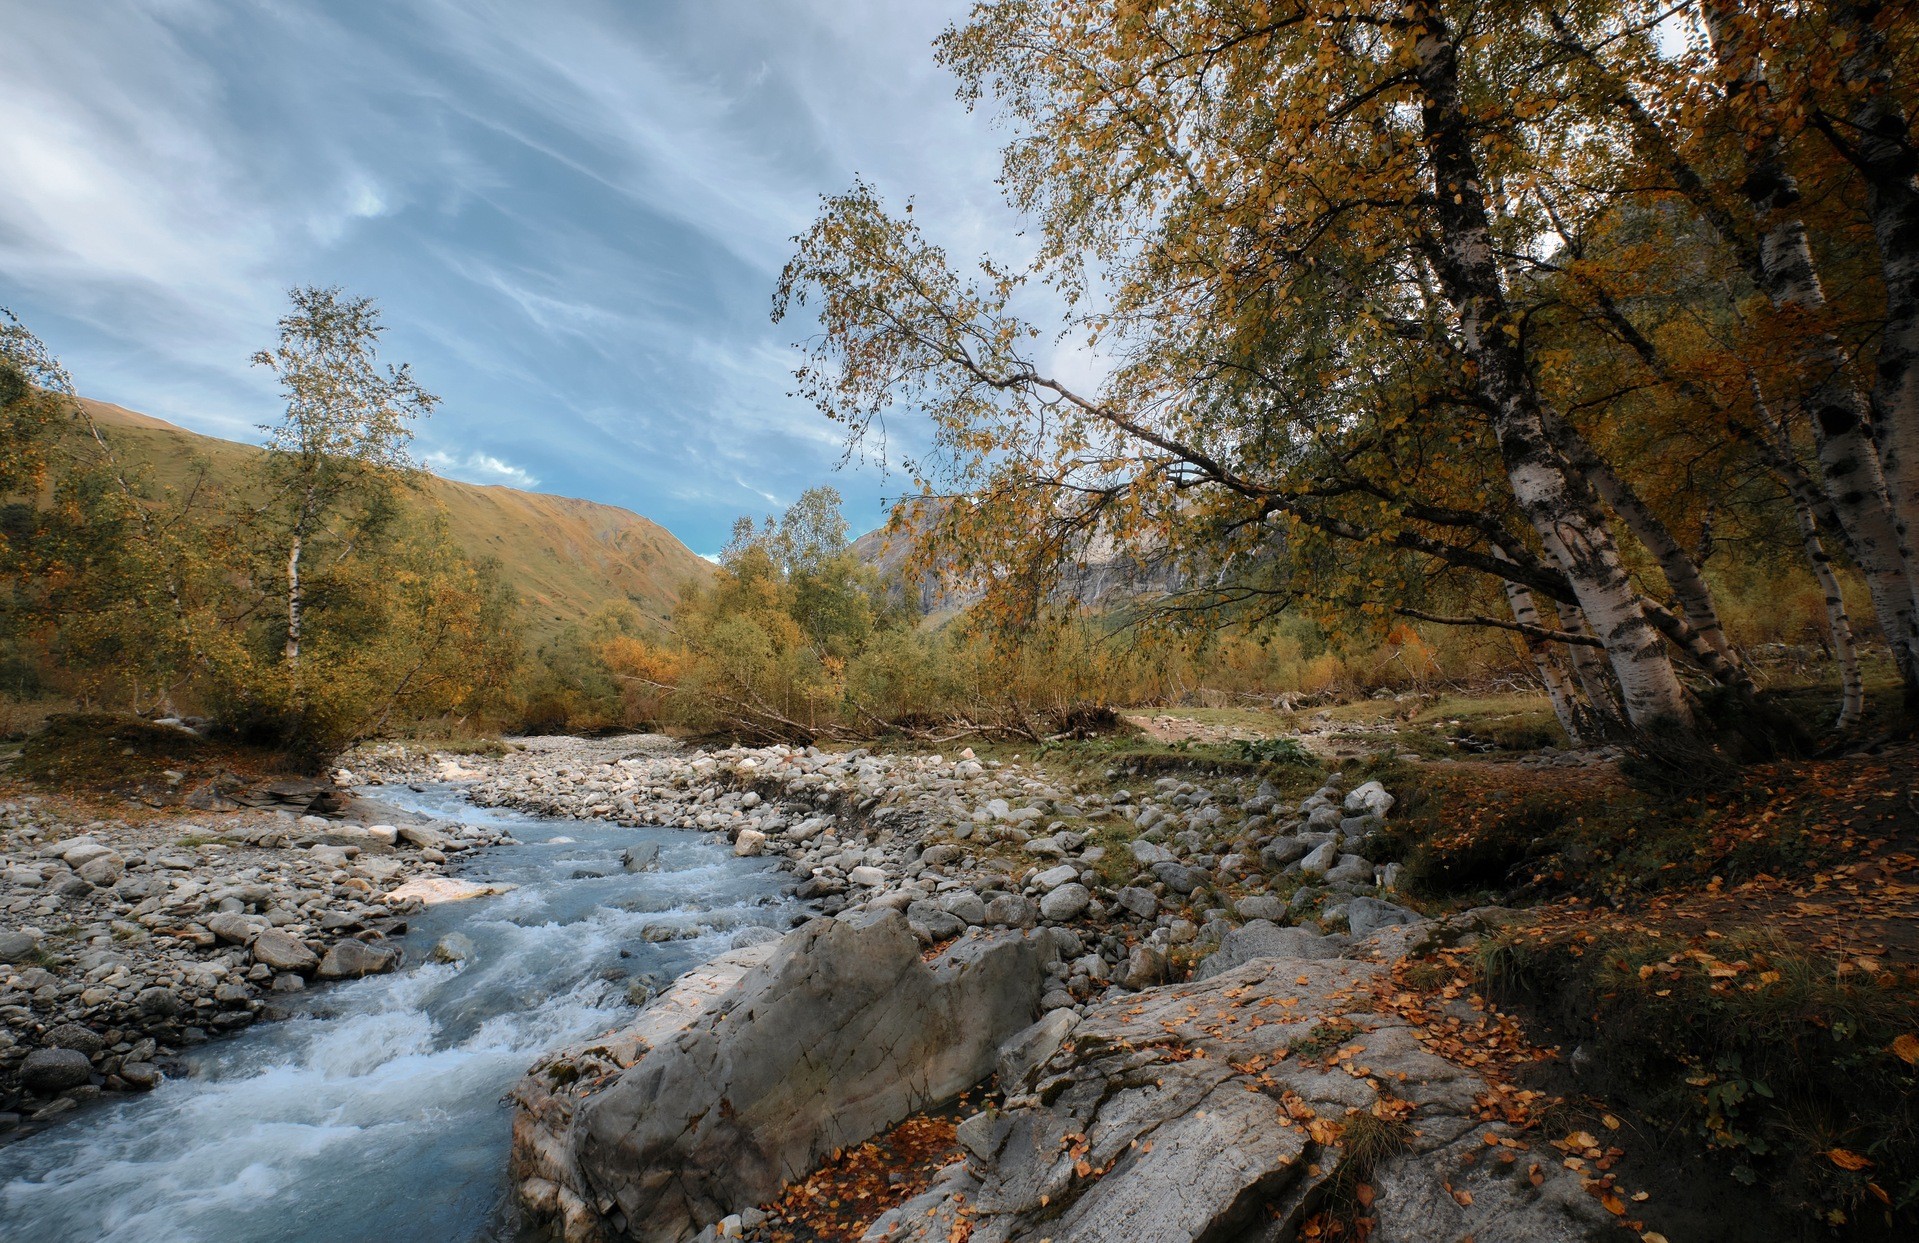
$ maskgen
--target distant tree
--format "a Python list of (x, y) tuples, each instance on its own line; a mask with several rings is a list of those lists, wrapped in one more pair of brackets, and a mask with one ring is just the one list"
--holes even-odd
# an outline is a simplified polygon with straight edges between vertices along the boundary
[(285, 664), (299, 666), (305, 598), (302, 572), (310, 544), (349, 499), (382, 491), (417, 468), (407, 453), (414, 421), (429, 414), (439, 400), (414, 379), (407, 365), (381, 365), (376, 354), (383, 328), (377, 306), (371, 298), (346, 296), (341, 289), (304, 286), (288, 291), (294, 309), (279, 321), (279, 345), (255, 354), (252, 361), (273, 371), (288, 405), (281, 423), (262, 427), (268, 434), (266, 469), (275, 486), (273, 509), (279, 514), (285, 566)]

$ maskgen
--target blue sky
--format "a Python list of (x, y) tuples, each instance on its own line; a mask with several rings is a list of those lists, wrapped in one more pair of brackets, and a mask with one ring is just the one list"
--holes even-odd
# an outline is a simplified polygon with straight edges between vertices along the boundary
[(892, 197), (917, 196), (916, 219), (957, 256), (1019, 248), (996, 188), (998, 132), (958, 103), (928, 44), (965, 6), (939, 0), (0, 0), (0, 298), (61, 355), (82, 391), (215, 435), (248, 439), (277, 414), (271, 382), (246, 359), (269, 342), (289, 284), (338, 284), (383, 304), (388, 358), (408, 361), (445, 404), (420, 430), (417, 453), (442, 475), (611, 501), (663, 522), (698, 552), (717, 550), (734, 514), (774, 511), (820, 481), (840, 487), (856, 531), (883, 521), (882, 499), (905, 485), (870, 466), (836, 470), (843, 451), (833, 426), (789, 395), (795, 327), (767, 320), (773, 279), (821, 194), (845, 188), (858, 170)]

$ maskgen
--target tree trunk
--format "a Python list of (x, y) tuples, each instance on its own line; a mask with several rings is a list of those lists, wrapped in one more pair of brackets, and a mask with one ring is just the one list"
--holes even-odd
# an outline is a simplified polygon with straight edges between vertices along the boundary
[(1412, 28), (1426, 148), (1433, 164), (1440, 243), (1433, 265), (1459, 318), (1465, 351), (1478, 368), (1477, 384), (1492, 410), (1494, 427), (1515, 499), (1540, 536), (1547, 551), (1566, 573), (1581, 607), (1603, 643), (1621, 687), (1630, 721), (1640, 729), (1663, 720), (1690, 723), (1690, 710), (1664, 642), (1647, 617), (1600, 508), (1571, 484), (1570, 472), (1545, 431), (1545, 412), (1517, 343), (1519, 329), (1506, 303), (1491, 238), (1490, 218), (1458, 82), (1457, 54), (1443, 17), (1430, 0), (1411, 0), (1403, 10)]
[[(1803, 408), (1812, 427), (1824, 486), (1847, 537), (1848, 549), (1865, 576), (1879, 621), (1904, 683), (1908, 702), (1919, 700), (1919, 592), (1898, 527), (1878, 452), (1871, 438), (1866, 402), (1845, 375), (1846, 355), (1831, 333), (1810, 327), (1799, 335), (1797, 364)], [(1714, 51), (1736, 109), (1758, 115), (1766, 136), (1747, 154), (1744, 187), (1760, 233), (1757, 281), (1775, 308), (1815, 320), (1827, 304), (1803, 220), (1793, 209), (1801, 194), (1787, 167), (1759, 50), (1722, 3), (1707, 3), (1705, 13)]]
[[(1878, 19), (1881, 4), (1837, 5), (1838, 18), (1852, 36), (1851, 49), (1841, 64), (1854, 100), (1847, 119), (1851, 128), (1842, 149), (1857, 163), (1867, 184), (1867, 210), (1874, 232), (1886, 294), (1886, 320), (1879, 344), (1872, 408), (1875, 440), (1907, 576), (1919, 603), (1919, 147), (1914, 144), (1909, 121), (1895, 97), (1895, 72)], [(1915, 663), (1919, 663), (1919, 623), (1914, 626)], [(1919, 692), (1919, 686), (1908, 680), (1908, 695)]]
[(1710, 590), (1696, 560), (1682, 548), (1667, 526), (1568, 421), (1553, 415), (1547, 421), (1555, 443), (1573, 467), (1584, 474), (1602, 499), (1627, 525), (1637, 539), (1657, 561), (1687, 619), (1700, 638), (1733, 667), (1742, 664), (1723, 631)]
[[(1522, 633), (1521, 637), (1551, 702), (1555, 715), (1573, 746), (1584, 746), (1595, 740), (1588, 734), (1587, 712), (1569, 675), (1550, 646), (1536, 636)], [(1522, 585), (1509, 580), (1503, 585), (1515, 622), (1522, 626), (1541, 626), (1531, 592)]]
[[(1619, 737), (1630, 732), (1616, 682), (1608, 662), (1592, 647), (1568, 644), (1567, 653), (1569, 662), (1603, 735), (1609, 737)], [(1591, 628), (1581, 610), (1576, 605), (1560, 604), (1562, 628), (1577, 634), (1591, 634)]]
[(289, 667), (297, 667), (300, 656), (300, 647), (303, 600), (300, 572), (303, 538), (297, 529), (291, 540), (287, 562), (288, 586), (288, 631), (284, 652), (285, 660)]

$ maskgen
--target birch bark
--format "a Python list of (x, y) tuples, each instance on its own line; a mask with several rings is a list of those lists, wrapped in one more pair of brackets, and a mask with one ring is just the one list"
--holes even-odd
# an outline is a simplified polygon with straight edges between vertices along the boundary
[(1691, 723), (1690, 708), (1663, 640), (1647, 617), (1603, 514), (1571, 485), (1569, 469), (1546, 433), (1546, 413), (1518, 345), (1519, 327), (1508, 308), (1492, 243), (1489, 209), (1459, 82), (1457, 51), (1443, 16), (1430, 0), (1411, 0), (1402, 11), (1411, 34), (1425, 143), (1433, 168), (1439, 247), (1433, 263), (1459, 319), (1465, 351), (1477, 367), (1477, 384), (1493, 412), (1494, 427), (1515, 499), (1569, 579), (1581, 607), (1603, 644), (1620, 686), (1628, 719), (1639, 729), (1663, 720)]

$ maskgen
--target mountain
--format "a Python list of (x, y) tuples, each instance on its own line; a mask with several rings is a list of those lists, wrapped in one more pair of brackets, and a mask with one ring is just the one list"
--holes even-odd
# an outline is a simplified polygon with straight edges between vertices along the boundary
[[(1083, 544), (1078, 560), (1062, 569), (1053, 596), (1096, 609), (1124, 605), (1146, 597), (1165, 595), (1187, 585), (1184, 575), (1163, 560), (1143, 560), (1135, 553), (1120, 549), (1111, 537), (1101, 533)], [(901, 591), (917, 590), (919, 611), (926, 616), (962, 609), (977, 601), (983, 593), (977, 588), (947, 589), (935, 575), (914, 585), (906, 580), (906, 570), (925, 529), (925, 525), (896, 531), (884, 526), (854, 539), (850, 547), (855, 557)]]
[[(548, 635), (585, 618), (607, 601), (629, 599), (648, 617), (665, 617), (678, 602), (687, 586), (708, 580), (714, 568), (657, 523), (623, 508), (591, 501), (426, 476), (425, 495), (445, 508), (453, 538), (471, 556), (497, 559), (505, 579), (528, 605), (530, 622), (537, 635)], [(177, 485), (190, 477), (195, 459), (207, 461), (215, 479), (236, 479), (263, 451), (256, 446), (205, 436), (120, 406), (88, 400), (84, 403), (115, 452), (129, 462), (149, 466), (158, 482)]]

